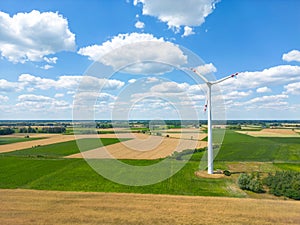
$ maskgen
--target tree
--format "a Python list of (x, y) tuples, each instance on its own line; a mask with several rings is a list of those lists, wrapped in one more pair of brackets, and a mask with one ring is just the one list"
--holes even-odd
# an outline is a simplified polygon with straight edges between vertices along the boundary
[(15, 131), (13, 129), (9, 128), (4, 128), (0, 129), (0, 135), (6, 135), (13, 134)]

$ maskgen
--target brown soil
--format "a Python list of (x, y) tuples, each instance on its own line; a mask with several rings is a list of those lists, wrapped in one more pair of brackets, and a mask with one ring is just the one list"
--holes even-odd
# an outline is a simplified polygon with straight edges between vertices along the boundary
[(208, 174), (206, 170), (202, 170), (204, 171), (197, 171), (195, 172), (195, 176), (202, 178), (208, 178), (212, 179), (225, 178), (226, 176), (218, 171), (214, 171), (214, 174)]
[(251, 224), (255, 225), (262, 224), (280, 224), (284, 225), (293, 224), (300, 224), (300, 218), (299, 214), (300, 202), (287, 200), (241, 199), (236, 198), (214, 197), (199, 197), (179, 196), (132, 194), (102, 193), (92, 193), (45, 191), (23, 190), (0, 190), (0, 225), (20, 224), (25, 225), (45, 224), (43, 225), (54, 224), (83, 224), (87, 225), (106, 224), (207, 224), (211, 225), (228, 224)]

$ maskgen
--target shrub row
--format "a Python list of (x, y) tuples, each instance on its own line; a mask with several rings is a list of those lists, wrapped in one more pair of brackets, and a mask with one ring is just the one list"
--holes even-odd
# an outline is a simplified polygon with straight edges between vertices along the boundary
[(300, 200), (300, 172), (288, 171), (277, 171), (274, 175), (269, 173), (268, 177), (265, 178), (264, 182), (269, 188), (269, 192), (277, 196), (283, 196), (291, 198), (296, 200)]
[(250, 174), (243, 173), (239, 175), (238, 182), (239, 187), (243, 190), (248, 190), (252, 191), (256, 193), (263, 193), (265, 192), (263, 188), (263, 184), (260, 178), (260, 177), (259, 173), (254, 173), (254, 172)]
[(10, 128), (2, 128), (4, 129), (0, 129), (0, 135), (7, 135), (15, 133), (14, 132), (14, 130)]

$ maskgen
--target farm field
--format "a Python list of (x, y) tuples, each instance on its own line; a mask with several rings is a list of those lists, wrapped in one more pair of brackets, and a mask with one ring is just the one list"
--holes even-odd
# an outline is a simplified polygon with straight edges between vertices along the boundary
[[(228, 170), (234, 173), (229, 178), (223, 175), (212, 178), (207, 176), (196, 176), (195, 172), (199, 170), (199, 163), (205, 151), (192, 152), (191, 150), (179, 152), (170, 158), (175, 163), (182, 162), (191, 156), (191, 158), (182, 169), (173, 176), (161, 182), (152, 185), (142, 186), (128, 186), (115, 183), (104, 178), (98, 174), (81, 158), (64, 158), (80, 152), (74, 139), (57, 143), (19, 150), (7, 152), (0, 154), (0, 199), (1, 203), (0, 224), (27, 224), (65, 224), (70, 221), (74, 224), (95, 224), (104, 223), (113, 224), (136, 223), (151, 224), (155, 223), (166, 224), (174, 223), (185, 224), (218, 224), (222, 223), (239, 224), (299, 224), (298, 214), (299, 202), (278, 197), (268, 194), (256, 194), (238, 189), (237, 178), (241, 172), (260, 172), (263, 176), (270, 172), (285, 170), (300, 171), (300, 140), (296, 137), (254, 137), (227, 129), (222, 147), (215, 161), (215, 169)], [(144, 146), (144, 153), (150, 154), (151, 145), (147, 147), (147, 140), (162, 145), (161, 152), (173, 145), (163, 145), (164, 139), (178, 144), (179, 139), (145, 135), (137, 133), (131, 134), (119, 134), (79, 135), (81, 145), (86, 147), (81, 149), (83, 154), (88, 153), (99, 147), (99, 136), (102, 144), (112, 150), (121, 145), (138, 149)], [(158, 163), (161, 159), (152, 159), (149, 154), (145, 159), (120, 159), (124, 163), (137, 166), (142, 166)], [(136, 157), (136, 155), (127, 155), (128, 158)], [(110, 159), (92, 159), (101, 161)], [(120, 174), (127, 172), (119, 170)], [(143, 151), (136, 151), (140, 155)], [(202, 215), (208, 216), (205, 220)], [(193, 140), (182, 140), (189, 142)]]
[[(86, 163), (84, 159), (42, 158), (34, 158), (10, 156), (2, 156), (0, 159), (0, 188), (7, 188), (11, 189), (20, 188), (46, 190), (79, 191), (106, 192), (145, 193), (162, 194), (185, 195), (219, 196), (240, 197), (246, 196), (244, 192), (237, 190), (233, 190), (228, 188), (234, 185), (234, 181), (229, 179), (204, 179), (196, 177), (194, 173), (198, 168), (199, 162), (188, 162), (178, 173), (164, 181), (152, 185), (132, 187), (115, 183), (104, 178), (98, 174)], [(143, 166), (159, 162), (159, 160), (123, 160), (123, 162), (132, 165)], [(119, 171), (120, 175), (128, 171)], [(220, 168), (225, 165), (219, 164)]]
[(16, 137), (0, 137), (0, 145), (4, 145), (16, 143), (30, 141), (42, 139), (40, 136), (40, 138), (36, 137), (37, 138), (32, 138)]
[(236, 162), (245, 161), (272, 162), (300, 162), (300, 137), (254, 137), (244, 134), (239, 133), (232, 131), (227, 130), (219, 153), (216, 158), (217, 161), (238, 161)]
[[(0, 145), (0, 153), (8, 152), (18, 150), (29, 148), (40, 145), (48, 145), (50, 144), (63, 142), (67, 141), (74, 140), (74, 136), (72, 135), (51, 134), (50, 134), (30, 134), (31, 139), (32, 138), (36, 138), (38, 140), (33, 140), (25, 142), (12, 143), (7, 145)], [(16, 138), (20, 136), (21, 135), (24, 137), (24, 134), (16, 134), (17, 135), (12, 135), (6, 136), (12, 138), (16, 137)]]
[(255, 137), (299, 137), (300, 139), (300, 136), (298, 132), (297, 134), (297, 130), (287, 129), (272, 129), (268, 128), (270, 129), (264, 129), (257, 131), (238, 131), (236, 132), (248, 135)]
[(212, 225), (227, 224), (280, 224), (284, 225), (300, 223), (299, 211), (300, 203), (295, 201), (252, 199), (224, 198), (216, 197), (153, 195), (110, 193), (93, 193), (71, 192), (44, 191), (24, 190), (8, 190), (2, 189), (0, 192), (0, 221), (1, 225), (20, 224), (26, 225), (45, 224), (154, 224), (208, 224)]
[[(24, 149), (20, 150), (12, 151), (4, 153), (4, 155), (8, 156), (31, 157), (41, 157), (45, 158), (54, 157), (60, 157), (67, 156), (71, 154), (76, 154), (80, 152), (79, 148), (78, 148), (76, 140), (72, 140), (70, 141), (62, 142), (53, 144)], [(89, 137), (88, 135), (86, 138), (82, 138), (78, 140), (84, 147), (80, 149), (82, 150), (80, 151), (87, 151), (95, 148), (100, 146), (114, 144), (119, 142), (120, 141), (125, 141), (128, 139), (106, 138), (102, 138), (102, 139)]]
[[(196, 152), (181, 170), (172, 177), (159, 183), (142, 187), (130, 187), (114, 183), (105, 179), (88, 166), (84, 159), (62, 158), (69, 155), (80, 153), (75, 141), (71, 141), (44, 146), (0, 154), (0, 188), (21, 188), (51, 190), (78, 191), (113, 192), (128, 192), (183, 195), (221, 196), (238, 197), (244, 197), (248, 195), (237, 187), (236, 180), (238, 173), (244, 172), (255, 171), (266, 173), (278, 170), (292, 170), (299, 171), (300, 147), (300, 142), (299, 138), (259, 138), (237, 133), (233, 131), (227, 131), (225, 137), (222, 147), (215, 161), (215, 169), (227, 169), (237, 173), (236, 176), (228, 177), (222, 177), (219, 179), (212, 179), (200, 177), (196, 177), (194, 173), (198, 170), (200, 161), (204, 152)], [(156, 163), (161, 159), (149, 160), (140, 160), (128, 159), (122, 161), (128, 164), (141, 166)], [(96, 139), (81, 139), (81, 142), (86, 146), (83, 150), (88, 152), (100, 143)], [(107, 148), (117, 145), (118, 139), (108, 138), (103, 138), (102, 142)], [(173, 158), (175, 164), (186, 158), (186, 153), (185, 151)], [(125, 140), (122, 144), (128, 143), (132, 140)], [(94, 159), (97, 160), (111, 160), (109, 159)], [(111, 134), (106, 137), (113, 137)], [(121, 174), (127, 171), (120, 171)], [(189, 154), (193, 154), (190, 150)]]
[[(65, 142), (72, 141), (76, 144), (75, 140), (88, 139), (109, 138), (115, 138), (126, 139), (133, 138), (134, 136), (130, 134), (117, 134), (119, 135), (111, 134), (102, 134), (98, 135), (94, 134), (78, 135), (74, 136), (74, 135), (52, 134), (30, 134), (30, 140), (25, 142), (10, 143), (6, 144), (0, 145), (0, 153), (10, 152), (20, 150), (31, 148), (38, 146), (46, 146), (52, 144), (57, 144)], [(13, 135), (7, 135), (3, 138), (8, 139), (6, 138), (21, 139), (23, 140), (24, 134), (15, 134)], [(100, 145), (94, 144), (94, 148)]]
[[(160, 136), (155, 136), (143, 134), (135, 134), (135, 138), (126, 142), (122, 142), (112, 145), (95, 149), (81, 153), (75, 154), (66, 157), (69, 158), (82, 158), (82, 157), (91, 159), (92, 158), (106, 158), (129, 159), (155, 159), (164, 158), (170, 156), (175, 151), (180, 152), (187, 149), (203, 148), (207, 146), (207, 142), (203, 141), (190, 140), (164, 137)], [(106, 153), (108, 150), (109, 154)]]

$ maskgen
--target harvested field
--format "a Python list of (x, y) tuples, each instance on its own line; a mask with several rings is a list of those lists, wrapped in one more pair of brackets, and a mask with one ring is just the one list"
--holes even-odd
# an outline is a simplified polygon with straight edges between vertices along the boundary
[[(166, 157), (170, 155), (175, 151), (180, 152), (184, 150), (189, 149), (202, 148), (207, 146), (207, 143), (203, 141), (189, 140), (172, 138), (168, 138), (159, 136), (154, 136), (142, 134), (118, 134), (114, 136), (115, 137), (122, 138), (126, 137), (129, 138), (136, 137), (132, 140), (122, 142), (80, 153), (68, 156), (65, 158), (82, 158), (82, 157), (91, 159), (92, 158), (106, 158), (129, 159), (155, 159), (162, 158)], [(108, 135), (100, 135), (100, 137), (113, 137)]]
[(42, 224), (208, 224), (212, 225), (227, 224), (300, 224), (299, 212), (300, 202), (294, 201), (254, 199), (245, 199), (214, 197), (198, 197), (159, 195), (131, 194), (101, 193), (64, 192), (50, 191), (16, 190), (2, 190), (0, 192), (0, 224), (4, 225), (19, 224), (27, 225)]
[(207, 138), (207, 134), (203, 133), (187, 132), (189, 133), (179, 133), (165, 132), (167, 133), (162, 132), (162, 136), (167, 136), (167, 135), (172, 138), (186, 139), (191, 140), (201, 140), (205, 138), (206, 136)]
[(242, 134), (244, 134), (249, 135), (255, 137), (300, 137), (300, 136), (298, 133), (291, 129), (264, 129), (260, 131), (235, 131)]
[[(43, 139), (24, 142), (12, 143), (13, 144), (0, 145), (0, 153), (10, 152), (12, 151), (30, 148), (34, 146), (40, 146), (58, 143), (65, 142), (77, 139), (88, 138), (98, 138), (101, 136), (97, 135), (77, 135), (76, 137), (73, 135), (52, 134), (30, 134), (31, 139), (32, 138), (43, 138)], [(8, 135), (5, 137), (24, 137), (25, 134), (16, 134), (14, 135)], [(128, 136), (126, 134), (122, 136)]]
[(198, 128), (171, 128), (173, 129), (168, 129), (164, 131), (166, 132), (175, 133), (173, 132), (182, 133), (200, 133), (200, 129)]
[[(50, 134), (30, 134), (30, 137), (41, 137), (45, 139), (43, 139), (30, 141), (24, 142), (14, 143), (0, 146), (0, 153), (10, 152), (12, 151), (19, 150), (23, 149), (30, 148), (33, 146), (44, 145), (48, 145), (50, 144), (63, 142), (67, 141), (74, 140), (74, 136), (72, 135), (51, 134)], [(14, 135), (13, 137), (18, 137), (18, 135)], [(22, 136), (24, 137), (24, 133)]]
[[(122, 159), (152, 159), (163, 158), (170, 155), (175, 151), (182, 151), (188, 149), (201, 148), (206, 147), (207, 143), (203, 141), (189, 140), (170, 138), (148, 135), (140, 133), (118, 133), (114, 134), (100, 134), (98, 135), (94, 134), (78, 135), (46, 134), (33, 134), (29, 137), (42, 137), (45, 139), (2, 145), (0, 147), (0, 153), (2, 153), (29, 148), (36, 146), (40, 146), (52, 144), (69, 141), (77, 139), (90, 138), (131, 138), (132, 140), (112, 145), (91, 150), (84, 153), (86, 158), (113, 158), (111, 157)], [(67, 157), (70, 158), (83, 158), (80, 153)], [(24, 137), (24, 134), (19, 134), (17, 135), (13, 135), (10, 137)], [(105, 149), (108, 150), (109, 154), (106, 153)]]

